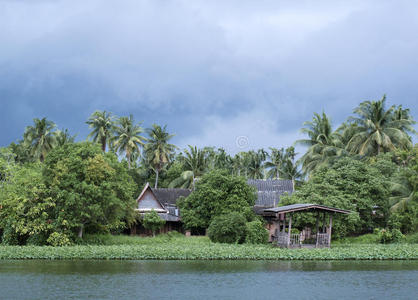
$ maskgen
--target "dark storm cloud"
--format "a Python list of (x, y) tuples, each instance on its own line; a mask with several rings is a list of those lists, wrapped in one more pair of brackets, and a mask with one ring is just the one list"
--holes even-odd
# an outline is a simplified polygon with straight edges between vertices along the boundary
[(299, 136), (298, 131), (304, 121), (310, 119), (314, 111), (327, 111), (336, 125), (344, 120), (358, 103), (367, 99), (377, 99), (387, 92), (389, 104), (402, 104), (410, 109), (417, 119), (416, 100), (418, 88), (415, 82), (418, 74), (417, 5), (408, 1), (301, 1), (296, 4), (286, 1), (6, 1), (0, 1), (0, 122), (1, 126), (0, 145), (5, 145), (21, 137), (24, 128), (33, 118), (46, 116), (62, 127), (66, 127), (83, 139), (89, 130), (84, 122), (95, 109), (107, 109), (119, 115), (132, 113), (147, 126), (154, 122), (165, 124), (177, 134), (176, 141), (181, 146), (188, 144), (223, 146), (234, 152), (241, 150), (235, 140), (244, 135), (248, 140), (248, 148), (289, 145)]

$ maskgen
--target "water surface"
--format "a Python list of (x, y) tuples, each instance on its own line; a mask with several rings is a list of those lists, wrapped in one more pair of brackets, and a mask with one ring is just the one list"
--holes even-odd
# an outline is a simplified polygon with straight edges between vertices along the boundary
[(215, 299), (368, 299), (418, 299), (418, 261), (327, 261), (321, 262), (283, 261), (72, 261), (0, 261), (0, 299)]

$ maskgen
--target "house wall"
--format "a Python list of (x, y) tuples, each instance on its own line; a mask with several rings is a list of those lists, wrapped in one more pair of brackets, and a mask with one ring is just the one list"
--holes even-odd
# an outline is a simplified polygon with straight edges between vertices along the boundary
[[(178, 222), (166, 222), (162, 228), (157, 232), (156, 231), (157, 234), (166, 233), (172, 231), (176, 231), (182, 233), (183, 233), (182, 223)], [(144, 228), (140, 223), (136, 225), (134, 225), (131, 229), (130, 234), (133, 235), (148, 236), (152, 236), (152, 231)]]
[(162, 208), (160, 204), (158, 202), (154, 195), (151, 191), (147, 190), (143, 195), (141, 199), (139, 200), (138, 205), (138, 209), (160, 209)]

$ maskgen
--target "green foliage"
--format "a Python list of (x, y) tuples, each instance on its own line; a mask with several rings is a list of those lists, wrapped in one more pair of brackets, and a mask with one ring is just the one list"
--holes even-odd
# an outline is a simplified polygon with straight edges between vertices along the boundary
[(134, 156), (140, 153), (140, 147), (144, 146), (146, 139), (141, 135), (144, 130), (139, 124), (136, 124), (132, 115), (128, 117), (120, 117), (117, 121), (114, 130), (115, 135), (113, 139), (113, 143), (115, 150), (121, 154), (125, 153), (126, 158), (128, 163), (130, 169), (133, 161)]
[(56, 141), (55, 132), (56, 127), (55, 123), (45, 118), (41, 119), (36, 118), (32, 121), (34, 121), (34, 126), (30, 126), (26, 127), (24, 135), (24, 142), (28, 147), (31, 155), (34, 159), (39, 159), (42, 163), (49, 151), (56, 145)]
[(51, 233), (47, 240), (47, 243), (52, 246), (57, 247), (68, 246), (72, 244), (71, 240), (69, 239), (67, 235), (63, 233), (62, 233), (55, 232)]
[(48, 196), (48, 191), (43, 181), (39, 163), (26, 166), (14, 165), (11, 170), (12, 174), (4, 184), (0, 190), (0, 227), (3, 231), (3, 235), (2, 242), (8, 244), (24, 244), (28, 238), (36, 235), (47, 236), (53, 228), (51, 220), (51, 212), (55, 206), (54, 200)]
[(250, 222), (246, 223), (246, 236), (245, 241), (246, 243), (255, 244), (266, 244), (268, 241), (269, 234), (262, 221), (258, 220), (255, 220)]
[[(385, 227), (389, 214), (389, 183), (379, 170), (365, 162), (357, 160), (348, 157), (342, 158), (336, 162), (329, 168), (322, 168), (313, 175), (310, 180), (290, 197), (283, 197), (282, 205), (298, 203), (315, 203), (350, 210), (354, 213), (347, 216), (340, 216), (334, 219), (333, 230), (333, 234), (338, 237), (350, 234), (363, 233), (377, 227)], [(315, 222), (314, 216), (309, 214), (300, 214), (295, 217), (295, 226), (300, 227), (309, 226), (314, 228)]]
[(145, 214), (141, 221), (141, 222), (144, 227), (145, 228), (151, 230), (153, 234), (153, 236), (155, 236), (155, 232), (161, 228), (166, 222), (166, 221), (162, 219), (154, 209), (153, 208), (150, 212), (146, 213)]
[(68, 144), (53, 150), (46, 159), (43, 174), (49, 195), (56, 203), (53, 213), (54, 228), (70, 236), (77, 234), (81, 237), (86, 226), (102, 225), (108, 230), (113, 230), (125, 226), (125, 222), (133, 222), (134, 192), (135, 188), (124, 164), (118, 162), (116, 156), (110, 153), (104, 155), (97, 145), (87, 142), (74, 144)]
[(59, 247), (43, 246), (0, 246), (0, 260), (5, 259), (105, 259), (122, 260), (126, 259), (139, 260), (153, 259), (168, 260), (296, 260), (394, 260), (418, 259), (418, 244), (394, 244), (382, 245), (378, 244), (358, 245), (347, 245), (335, 246), (330, 249), (284, 249), (268, 245), (234, 244), (211, 243), (207, 237), (183, 237), (182, 239), (174, 238), (169, 241), (163, 237), (159, 236), (155, 238), (143, 238), (125, 237), (135, 240), (136, 244), (102, 246), (88, 245)]
[(213, 218), (225, 214), (236, 211), (242, 213), (249, 222), (254, 218), (254, 214), (252, 208), (255, 202), (256, 195), (254, 188), (246, 184), (246, 178), (229, 175), (227, 171), (221, 170), (214, 170), (205, 174), (196, 184), (196, 189), (186, 198), (178, 202), (181, 209), (182, 220), (186, 228), (207, 228), (211, 222)]
[(89, 118), (86, 124), (88, 124), (92, 131), (89, 135), (95, 143), (100, 143), (102, 147), (102, 151), (105, 152), (106, 150), (106, 145), (111, 146), (111, 140), (112, 134), (114, 127), (114, 118), (111, 113), (104, 111), (95, 111)]
[(232, 212), (230, 213), (214, 217), (209, 226), (208, 231), (208, 235), (211, 241), (221, 243), (242, 243), (245, 241), (246, 233), (246, 221), (245, 217), (241, 214), (237, 212)]
[(396, 149), (408, 149), (413, 146), (407, 132), (414, 132), (413, 125), (415, 123), (409, 113), (409, 110), (404, 110), (400, 107), (392, 106), (386, 110), (386, 95), (384, 95), (381, 100), (375, 101), (364, 101), (353, 111), (357, 116), (349, 118), (352, 122), (358, 125), (358, 129), (347, 145), (347, 149), (354, 153), (362, 155), (372, 156), (384, 152), (392, 151)]
[(405, 236), (403, 235), (399, 229), (382, 229), (378, 230), (375, 231), (377, 231), (378, 239), (382, 244), (393, 243), (397, 243), (401, 242), (405, 240)]

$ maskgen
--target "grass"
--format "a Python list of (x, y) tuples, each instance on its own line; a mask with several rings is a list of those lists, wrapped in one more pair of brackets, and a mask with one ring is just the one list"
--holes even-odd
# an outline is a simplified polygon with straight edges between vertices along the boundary
[(393, 260), (418, 259), (418, 244), (394, 244), (390, 245), (370, 244), (338, 244), (329, 249), (282, 249), (268, 245), (253, 245), (245, 244), (241, 245), (219, 244), (212, 243), (207, 237), (191, 237), (187, 238), (181, 235), (169, 234), (150, 238), (105, 235), (101, 236), (86, 236), (84, 243), (91, 243), (87, 245), (79, 245), (63, 247), (39, 246), (0, 246), (0, 259), (81, 259), (121, 259), (144, 260), (148, 259), (173, 260)]

